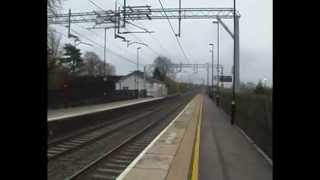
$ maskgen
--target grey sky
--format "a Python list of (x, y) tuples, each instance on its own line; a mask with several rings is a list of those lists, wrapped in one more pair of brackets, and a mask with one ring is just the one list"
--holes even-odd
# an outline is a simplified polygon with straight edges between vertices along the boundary
[[(237, 0), (237, 10), (241, 13), (240, 24), (240, 80), (247, 82), (256, 82), (260, 79), (267, 78), (269, 86), (272, 82), (272, 0)], [(175, 62), (186, 62), (176, 42), (167, 20), (154, 20), (150, 21), (138, 21), (151, 31), (156, 31), (151, 36), (147, 34), (134, 34), (140, 39), (151, 47), (156, 53), (145, 47), (142, 48), (140, 62), (144, 64), (150, 64), (159, 53), (170, 58)], [(209, 51), (208, 43), (212, 42), (216, 44), (216, 26), (210, 22), (213, 20), (182, 20), (182, 35), (180, 40), (190, 62), (204, 63), (211, 62), (211, 55)], [(231, 71), (233, 54), (233, 42), (231, 38), (224, 29), (220, 25), (220, 61), (224, 66), (224, 75), (231, 75)], [(118, 39), (113, 39), (113, 30), (110, 30), (107, 35), (107, 48), (108, 48), (136, 62), (136, 46), (131, 46), (127, 48), (126, 44)], [(182, 0), (182, 7), (233, 7), (232, 0), (227, 1), (223, 0), (212, 1), (206, 0)], [(63, 4), (63, 8), (60, 12), (65, 14), (70, 7), (73, 12), (77, 12), (97, 10), (88, 0), (65, 0)], [(117, 74), (126, 74), (131, 71), (137, 67), (107, 52), (107, 62), (110, 62), (116, 66)], [(73, 29), (103, 46), (104, 30), (91, 30), (95, 32), (86, 31), (82, 27), (91, 27), (87, 24), (80, 24), (81, 28), (77, 25), (71, 25)], [(148, 4), (155, 8), (160, 8), (159, 0), (127, 0), (127, 4), (132, 5), (144, 5)], [(205, 69), (198, 73), (183, 73), (178, 76), (182, 79), (186, 79), (191, 78), (200, 80), (206, 78)], [(103, 49), (96, 46), (92, 47), (81, 45), (80, 48), (82, 52), (89, 51), (95, 51), (103, 60)], [(114, 9), (114, 1), (96, 0), (92, 0), (105, 9)], [(165, 7), (178, 7), (178, 0), (162, 0)], [(55, 25), (54, 27), (60, 32), (67, 35), (67, 28)], [(178, 29), (178, 20), (170, 20), (176, 32)], [(224, 20), (232, 31), (233, 26), (232, 20)], [(129, 40), (139, 41), (132, 36), (127, 35)], [(67, 36), (62, 36), (64, 42), (72, 42), (65, 37)], [(121, 5), (124, 0), (120, 0)], [(81, 40), (88, 42), (84, 39)]]

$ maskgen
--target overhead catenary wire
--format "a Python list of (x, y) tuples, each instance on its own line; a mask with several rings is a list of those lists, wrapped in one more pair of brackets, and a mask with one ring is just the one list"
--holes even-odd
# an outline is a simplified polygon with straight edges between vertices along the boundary
[[(108, 51), (112, 54), (117, 56), (128, 62), (132, 63), (136, 65), (136, 62), (119, 54), (115, 52), (110, 49), (107, 49), (107, 51)], [(104, 47), (98, 43), (94, 41), (87, 37), (86, 37), (83, 35), (72, 29), (71, 29), (74, 33), (87, 40), (95, 44), (100, 48), (103, 49)]]
[[(113, 46), (117, 47), (119, 50), (124, 51), (125, 51), (132, 56), (136, 56), (134, 54), (125, 48), (122, 48), (116, 44), (113, 44)], [(81, 28), (91, 32), (92, 33), (96, 35), (96, 37), (104, 39), (102, 38), (104, 37), (100, 37), (102, 36), (98, 34), (90, 29), (88, 29), (84, 27), (80, 26), (77, 24), (76, 25)]]
[[(136, 39), (138, 41), (143, 42), (139, 37), (132, 33), (129, 33), (129, 35)], [(161, 54), (154, 50), (152, 47), (148, 46), (146, 47), (151, 50), (151, 51), (159, 56), (161, 56)], [(140, 27), (134, 24), (135, 23), (127, 22), (133, 26), (137, 27), (146, 31), (147, 31), (147, 29)], [(121, 4), (119, 5), (122, 6), (122, 4), (117, 0), (117, 3)], [(137, 22), (135, 22), (141, 26), (145, 26), (141, 24), (140, 24)], [(151, 34), (149, 33), (148, 33), (149, 35)], [(125, 29), (127, 29), (126, 27)]]
[(93, 34), (97, 37), (101, 38), (101, 36), (95, 32), (90, 29), (88, 29), (84, 27), (79, 25), (80, 24), (74, 24), (77, 26), (92, 33)]
[[(161, 56), (162, 55), (149, 46), (147, 46), (148, 50), (149, 48), (153, 53), (159, 55), (157, 56)], [(141, 42), (143, 42), (139, 37), (133, 34), (129, 34), (137, 40)]]
[[(106, 11), (103, 8), (92, 0), (88, 0), (92, 5), (101, 10)], [(159, 43), (159, 46), (167, 52), (168, 52), (163, 46), (158, 39), (157, 39), (149, 33), (148, 33), (150, 36), (151, 37)], [(153, 47), (148, 46), (148, 49), (159, 56), (161, 56), (161, 54), (152, 48)], [(93, 33), (98, 37), (100, 38), (99, 35), (98, 35), (91, 30), (82, 27), (77, 24), (76, 24), (77, 26)], [(83, 38), (89, 40), (87, 41), (93, 42), (93, 43), (98, 45), (99, 47), (103, 47), (99, 44), (98, 44), (90, 39), (90, 40), (87, 38), (82, 36)], [(135, 35), (130, 33), (129, 34), (139, 41), (141, 41), (141, 39)], [(124, 49), (122, 48), (116, 47), (118, 48), (122, 50)], [(112, 51), (108, 49), (106, 49), (109, 51)], [(117, 56), (120, 56), (118, 53)], [(119, 4), (121, 5), (120, 1)], [(79, 34), (78, 31), (77, 33)], [(65, 9), (64, 7), (63, 9)], [(170, 54), (169, 52), (168, 54)]]
[[(105, 9), (104, 9), (96, 3), (91, 0), (87, 0), (96, 7), (100, 9), (101, 10), (105, 11)], [(156, 51), (151, 48), (152, 47), (147, 46), (149, 50), (150, 49), (153, 53), (160, 54), (156, 52), (154, 52)], [(132, 36), (138, 40), (138, 41), (143, 41), (141, 39), (139, 40), (139, 38), (136, 38), (138, 37), (132, 34), (129, 34)], [(131, 23), (129, 24), (133, 25), (135, 24)], [(119, 1), (118, 3), (121, 5), (121, 4)], [(117, 47), (120, 49), (123, 49), (121, 48)]]
[[(135, 64), (138, 64), (132, 60), (130, 60), (130, 59), (123, 56), (115, 52), (110, 49), (107, 48), (106, 50), (110, 52), (112, 54), (119, 57), (128, 62)], [(87, 40), (97, 45), (99, 48), (104, 49), (104, 47), (98, 43), (86, 37), (73, 29), (70, 29), (78, 35)], [(99, 8), (102, 9), (102, 8), (98, 6), (98, 5), (93, 2), (89, 0), (92, 3)], [(84, 28), (85, 29), (89, 31), (94, 32), (88, 29)], [(78, 25), (76, 26), (80, 27), (82, 26)], [(98, 36), (97, 34), (94, 35)], [(65, 10), (64, 7), (63, 9)]]
[(169, 56), (173, 57), (175, 56), (172, 56), (171, 52), (170, 54), (168, 50), (164, 48), (159, 39), (151, 35), (150, 36), (153, 40), (158, 42), (161, 49), (162, 48)]
[[(174, 57), (168, 50), (164, 48), (164, 47), (160, 41), (160, 40), (156, 38), (156, 37), (151, 34), (153, 33), (146, 33), (155, 41), (157, 42), (155, 43), (158, 43), (161, 49), (166, 52), (169, 56)], [(158, 56), (161, 56), (161, 53), (156, 52), (155, 50), (150, 47), (150, 50), (154, 51), (157, 55), (158, 53)], [(141, 41), (142, 40), (133, 34), (131, 35), (134, 36), (137, 40)], [(134, 22), (137, 24), (141, 26), (146, 26), (138, 22)]]
[(162, 50), (166, 52), (169, 56), (174, 57), (169, 51), (165, 48), (164, 47), (159, 39), (154, 36), (153, 35), (149, 33), (149, 35), (153, 40), (157, 42)]
[(161, 0), (158, 0), (161, 6), (162, 10), (165, 15), (168, 22), (173, 33), (180, 48), (184, 56), (188, 63), (189, 63), (189, 61), (188, 57), (187, 57), (185, 52), (176, 34), (170, 21), (167, 15), (161, 2)]
[[(158, 54), (156, 55), (161, 56), (161, 53), (158, 52), (151, 47), (149, 46), (146, 47), (155, 54)], [(143, 42), (139, 37), (132, 33), (129, 33), (129, 35), (136, 39), (138, 41)], [(137, 27), (146, 31), (147, 31), (147, 29), (140, 27), (139, 27), (133, 23), (129, 22), (127, 22), (133, 26)], [(137, 24), (141, 26), (145, 26), (141, 24), (142, 23), (134, 22)], [(120, 6), (124, 6), (117, 0), (116, 0), (118, 4), (119, 2)], [(151, 37), (151, 33), (146, 33), (149, 34)], [(126, 28), (125, 28), (126, 30), (128, 29)], [(130, 17), (129, 18), (130, 20)]]
[(89, 2), (99, 9), (100, 9), (104, 11), (106, 11), (94, 2), (92, 0), (88, 0)]
[[(105, 9), (104, 9), (96, 3), (91, 0), (87, 0), (96, 7), (100, 9), (101, 10), (105, 11)], [(157, 52), (152, 48), (149, 46), (147, 46), (151, 51), (159, 56), (161, 56), (161, 54)], [(131, 35), (133, 37), (137, 40), (142, 42), (142, 40), (135, 35), (131, 33), (128, 34)], [(122, 7), (122, 4), (117, 0), (117, 4), (118, 2)], [(130, 24), (134, 26), (136, 26), (132, 23), (128, 23)], [(139, 24), (142, 26), (144, 25)], [(160, 46), (162, 47), (161, 43)], [(148, 34), (150, 34), (149, 32)]]

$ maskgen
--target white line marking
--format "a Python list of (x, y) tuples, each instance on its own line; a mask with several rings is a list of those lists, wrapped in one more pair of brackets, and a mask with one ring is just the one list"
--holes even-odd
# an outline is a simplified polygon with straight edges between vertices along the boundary
[(163, 129), (157, 137), (153, 139), (153, 141), (139, 154), (128, 166), (116, 179), (117, 180), (122, 180), (130, 171), (137, 163), (143, 156), (152, 146), (171, 126), (183, 113), (190, 105), (194, 100), (195, 98), (191, 100), (186, 106), (175, 118), (165, 129)]
[(261, 148), (257, 146), (253, 140), (243, 131), (240, 127), (236, 126), (239, 131), (243, 134), (250, 143), (252, 143), (255, 148), (265, 159), (272, 167), (273, 165), (273, 160), (271, 160), (268, 156)]
[(155, 98), (144, 100), (139, 101), (137, 102), (133, 102), (116, 106), (107, 107), (94, 109), (95, 110), (84, 111), (76, 113), (72, 113), (65, 115), (63, 115), (55, 117), (48, 118), (48, 121), (52, 121), (67, 118), (72, 117), (79, 116), (87, 114), (89, 114), (97, 112), (104, 111), (112, 109), (121, 108), (119, 107), (124, 107), (136, 104), (152, 101), (160, 99), (162, 99), (165, 97), (157, 97), (159, 98)]

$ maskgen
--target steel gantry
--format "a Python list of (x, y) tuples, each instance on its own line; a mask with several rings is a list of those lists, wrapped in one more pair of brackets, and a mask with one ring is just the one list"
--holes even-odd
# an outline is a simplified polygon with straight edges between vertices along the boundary
[[(124, 32), (120, 32), (120, 28), (124, 28), (128, 24), (135, 26), (135, 27), (144, 30), (141, 32), (149, 33), (151, 32), (144, 28), (133, 23), (135, 21), (143, 20), (170, 19), (216, 19), (228, 33), (234, 41), (235, 46), (234, 51), (234, 76), (235, 90), (238, 91), (240, 86), (240, 78), (239, 67), (240, 63), (239, 52), (239, 23), (240, 13), (232, 8), (160, 8), (152, 8), (148, 6), (125, 6), (121, 8), (116, 6), (114, 10), (97, 11), (85, 12), (70, 13), (52, 15), (48, 14), (48, 24), (69, 24), (69, 30), (72, 23), (91, 23), (95, 28), (101, 25), (106, 29), (115, 29), (115, 38), (120, 38), (124, 41), (126, 41), (125, 37), (118, 35), (119, 34), (126, 34), (130, 32)], [(227, 25), (223, 21), (223, 19), (234, 19), (234, 32), (231, 32)], [(180, 27), (179, 29), (179, 38), (180, 36)], [(132, 32), (130, 33), (139, 33), (137, 32)]]
[[(168, 18), (171, 19), (179, 19), (180, 15), (181, 15), (181, 19), (233, 19), (233, 8), (181, 8), (181, 10), (178, 8), (165, 8), (164, 10), (168, 16), (164, 16), (163, 10), (159, 8), (151, 9), (150, 6), (135, 6), (133, 7), (127, 6), (128, 10), (118, 10), (96, 11), (86, 12), (72, 13), (70, 17), (70, 23), (95, 23), (99, 24), (106, 23), (114, 24), (114, 23), (120, 15), (120, 22), (127, 21), (143, 20), (164, 19)], [(69, 13), (64, 14), (48, 15), (48, 24), (67, 24), (69, 21)], [(239, 11), (235, 14), (239, 18), (240, 16)], [(180, 10), (182, 14), (179, 14)]]

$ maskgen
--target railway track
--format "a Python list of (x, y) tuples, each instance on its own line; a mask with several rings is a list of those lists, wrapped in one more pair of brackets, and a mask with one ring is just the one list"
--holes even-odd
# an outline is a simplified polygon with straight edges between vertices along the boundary
[(170, 121), (175, 113), (181, 108), (184, 103), (179, 103), (173, 108), (168, 112), (162, 115), (160, 119), (149, 124), (128, 138), (116, 147), (102, 155), (100, 157), (83, 168), (67, 179), (72, 180), (99, 179), (114, 180), (139, 154), (159, 133)]
[[(115, 120), (113, 123), (109, 122), (102, 128), (97, 128), (93, 130), (71, 138), (51, 144), (48, 149), (48, 179), (65, 179), (69, 177), (73, 179), (87, 179), (94, 166), (95, 167), (100, 162), (113, 157), (110, 161), (107, 162), (105, 167), (95, 169), (97, 170), (104, 171), (104, 174), (109, 173), (106, 177), (112, 178), (117, 176), (148, 144), (166, 124), (168, 124), (173, 117), (169, 119), (169, 116), (174, 114), (180, 106), (184, 104), (189, 98), (179, 98), (180, 99), (175, 98), (163, 103), (159, 106), (151, 107), (135, 116), (130, 118), (124, 118), (121, 120)], [(99, 179), (99, 173), (93, 173), (96, 174), (88, 179)], [(151, 130), (150, 135), (143, 135), (148, 133), (150, 129), (158, 129), (159, 131), (155, 130)], [(143, 137), (141, 141), (139, 137)], [(162, 120), (167, 119), (167, 121)]]
[(119, 119), (116, 119), (94, 128), (90, 129), (90, 130), (62, 140), (61, 141), (48, 144), (47, 156), (49, 161), (56, 158), (61, 156), (67, 153), (69, 153), (82, 147), (88, 145), (93, 142), (110, 134), (120, 129), (133, 123), (138, 121), (153, 112), (150, 108), (144, 112), (131, 118), (127, 118), (131, 115), (128, 115)]

